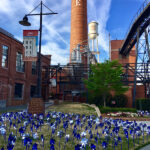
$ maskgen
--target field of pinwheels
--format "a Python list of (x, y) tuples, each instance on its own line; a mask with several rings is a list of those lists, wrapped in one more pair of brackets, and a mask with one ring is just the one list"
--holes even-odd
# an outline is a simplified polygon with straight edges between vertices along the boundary
[(95, 115), (75, 113), (66, 113), (55, 111), (49, 111), (43, 117), (43, 114), (39, 115), (31, 115), (24, 111), (20, 112), (16, 112), (4, 113), (0, 115), (0, 149), (3, 150), (25, 150), (69, 150), (73, 149), (78, 150), (82, 149), (85, 150), (99, 150), (103, 149), (112, 150), (131, 150), (149, 141), (150, 137), (150, 127), (145, 124), (120, 120), (118, 119), (111, 119), (99, 117)]

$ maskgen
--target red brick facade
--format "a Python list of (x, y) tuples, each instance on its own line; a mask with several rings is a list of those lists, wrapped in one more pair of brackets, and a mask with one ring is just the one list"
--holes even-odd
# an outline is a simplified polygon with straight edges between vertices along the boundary
[[(125, 40), (112, 40), (111, 43), (111, 60), (118, 60), (120, 64), (121, 63), (124, 67), (127, 63), (130, 63), (130, 66), (135, 67), (136, 55), (135, 47), (133, 47), (129, 54), (127, 56), (123, 56), (120, 54), (119, 53), (119, 49), (121, 48), (124, 41)], [(133, 90), (133, 83), (131, 83), (129, 87), (129, 89), (125, 94), (128, 98), (128, 102), (127, 106), (130, 107), (132, 107)], [(136, 89), (137, 89), (136, 92), (136, 98), (143, 98), (145, 97), (144, 92), (145, 94), (144, 90), (143, 85), (138, 85)], [(129, 70), (128, 69), (128, 74), (129, 76), (133, 76), (134, 74), (134, 72), (133, 72)], [(130, 81), (134, 81), (134, 77), (130, 77), (129, 80)]]
[[(25, 64), (24, 71), (22, 72), (16, 71), (16, 57), (17, 52), (21, 52), (19, 53), (23, 54), (24, 46), (23, 48), (23, 43), (22, 43), (11, 36), (9, 36), (6, 34), (2, 32), (0, 32), (0, 100), (6, 100), (7, 105), (11, 106), (16, 105), (21, 105), (26, 104), (30, 101), (31, 97), (30, 95), (31, 85), (36, 86), (37, 84), (37, 75), (32, 74), (32, 62), (25, 62)], [(15, 83), (19, 83), (23, 84), (23, 87), (22, 98), (18, 99), (17, 100), (14, 96), (15, 88)], [(8, 65), (7, 67), (3, 67), (2, 65), (3, 45), (8, 47)], [(42, 66), (49, 66), (50, 64), (50, 55), (49, 57), (45, 56), (42, 55)], [(43, 93), (43, 95), (46, 95), (46, 100), (48, 97), (47, 93)], [(49, 91), (48, 88), (47, 91)]]
[[(87, 45), (88, 41), (88, 33), (87, 16), (87, 0), (80, 0), (78, 3), (77, 0), (72, 0), (71, 3), (71, 29), (70, 46), (70, 57), (71, 59), (71, 54), (74, 48), (76, 48), (78, 44), (83, 45)], [(82, 60), (83, 64), (87, 64), (87, 62), (86, 57), (82, 56)], [(83, 49), (83, 47), (80, 48)]]
[(33, 115), (34, 114), (45, 114), (45, 106), (43, 100), (44, 99), (38, 98), (31, 98), (33, 99), (29, 102), (28, 111), (29, 113)]

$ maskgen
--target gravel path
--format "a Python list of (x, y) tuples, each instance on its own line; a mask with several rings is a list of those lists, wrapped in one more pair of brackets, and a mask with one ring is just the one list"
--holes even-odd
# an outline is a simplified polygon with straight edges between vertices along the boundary
[(139, 150), (150, 150), (150, 145), (148, 145), (144, 147)]

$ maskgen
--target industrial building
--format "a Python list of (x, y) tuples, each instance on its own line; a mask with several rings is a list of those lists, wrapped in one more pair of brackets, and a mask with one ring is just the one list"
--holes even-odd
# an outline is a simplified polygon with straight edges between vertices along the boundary
[[(36, 62), (24, 62), (23, 59), (24, 50), (23, 43), (18, 40), (11, 34), (5, 30), (1, 28), (0, 29), (0, 107), (10, 106), (23, 105), (28, 103), (33, 96), (34, 98), (36, 91), (37, 79), (37, 75)], [(42, 86), (42, 93), (44, 101), (48, 100), (49, 94), (49, 86), (48, 86), (44, 84)], [(50, 55), (46, 56), (42, 55), (42, 66), (49, 66), (51, 61), (51, 57)], [(44, 70), (42, 70), (43, 77), (45, 75)]]
[[(127, 71), (126, 67), (125, 69), (126, 65), (130, 64), (130, 67), (135, 68), (136, 56), (136, 50), (135, 46), (132, 48), (129, 54), (125, 56), (121, 54), (120, 53), (120, 49), (122, 46), (124, 42), (124, 40), (112, 40), (110, 44), (111, 44), (111, 47), (110, 60), (118, 60), (120, 64), (124, 67), (124, 71), (125, 75), (128, 75), (128, 77), (127, 81), (124, 81), (125, 85), (129, 87), (129, 90), (124, 94), (126, 95), (128, 99), (128, 103), (127, 105), (128, 107), (132, 107), (133, 97), (134, 76), (134, 74), (133, 70), (129, 69)], [(136, 98), (144, 98), (145, 96), (145, 89), (143, 85), (136, 85)]]

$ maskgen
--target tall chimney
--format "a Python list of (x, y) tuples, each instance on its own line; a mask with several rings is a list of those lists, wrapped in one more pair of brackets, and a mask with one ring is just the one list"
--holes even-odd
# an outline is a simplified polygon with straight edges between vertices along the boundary
[[(87, 16), (87, 0), (72, 0), (71, 5), (71, 30), (70, 47), (70, 60), (71, 58), (71, 54), (74, 48), (76, 48), (79, 43), (81, 46), (81, 52), (82, 50), (82, 45), (87, 45), (88, 41), (88, 37)], [(84, 61), (86, 61), (84, 57), (82, 57), (82, 62), (85, 63), (87, 63)]]

